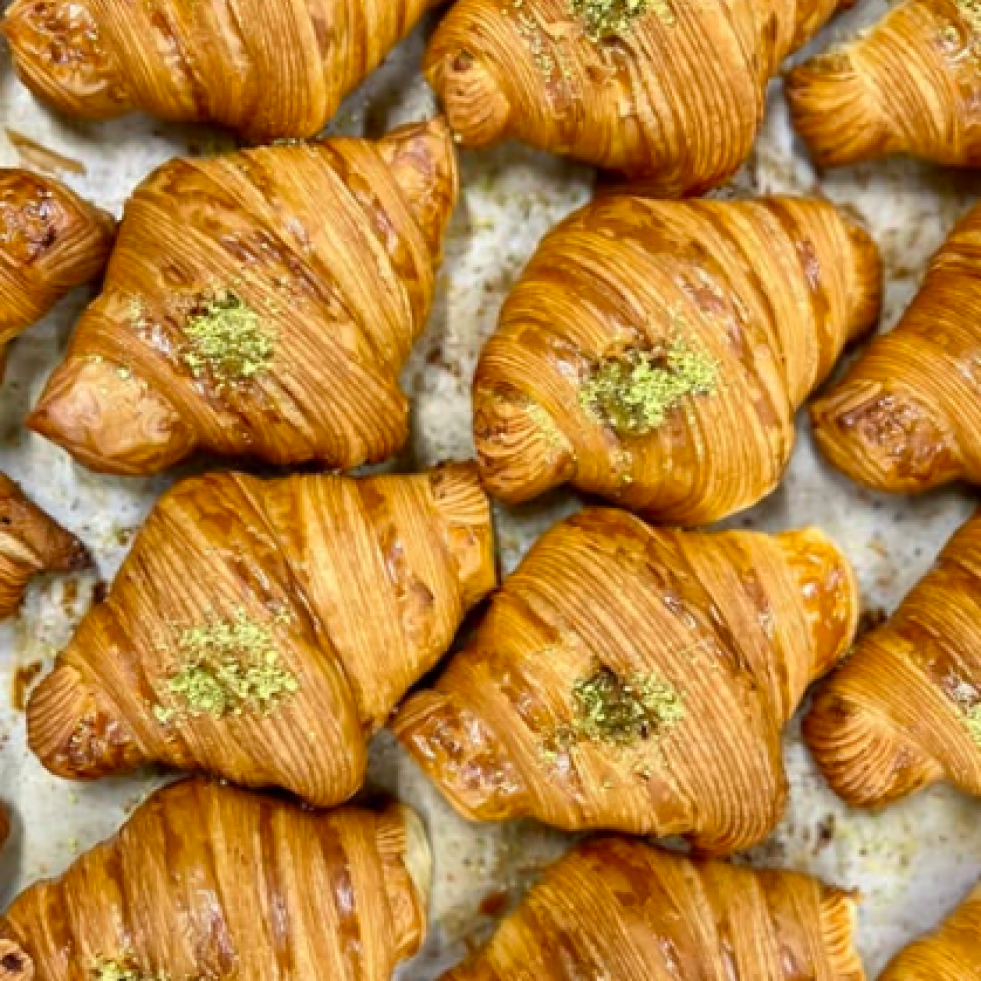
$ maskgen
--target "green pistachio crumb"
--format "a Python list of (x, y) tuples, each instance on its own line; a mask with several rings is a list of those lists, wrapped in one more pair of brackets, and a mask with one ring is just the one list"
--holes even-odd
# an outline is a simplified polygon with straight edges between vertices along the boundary
[(170, 981), (169, 977), (165, 972), (155, 973), (145, 973), (137, 969), (129, 958), (124, 960), (106, 959), (99, 959), (94, 966), (92, 973), (93, 981)]
[(981, 703), (969, 708), (965, 709), (963, 715), (964, 724), (968, 731), (973, 741), (979, 746), (981, 746)]
[(569, 0), (571, 12), (582, 22), (588, 35), (592, 40), (597, 41), (630, 34), (640, 18), (649, 13), (653, 13), (664, 23), (672, 27), (676, 22), (676, 16), (669, 0)]

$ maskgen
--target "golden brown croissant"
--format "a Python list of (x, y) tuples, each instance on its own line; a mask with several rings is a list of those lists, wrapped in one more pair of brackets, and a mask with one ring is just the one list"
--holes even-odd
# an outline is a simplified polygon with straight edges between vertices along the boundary
[(765, 838), (781, 816), (787, 794), (780, 735), (812, 680), (829, 670), (849, 646), (856, 626), (857, 591), (849, 563), (820, 531), (809, 529), (772, 536), (743, 532), (703, 535), (655, 529), (623, 511), (589, 509), (555, 527), (542, 538), (496, 596), (470, 647), (455, 657), (433, 689), (412, 694), (392, 723), (396, 735), (458, 810), (468, 818), (495, 821), (529, 815), (565, 829), (605, 828), (659, 836), (684, 835), (706, 854), (738, 851)]
[(977, 515), (955, 534), (942, 552), (934, 569), (913, 589), (889, 621), (860, 640), (853, 655), (821, 690), (804, 724), (805, 737), (819, 765), (834, 790), (853, 806), (875, 806), (887, 803), (945, 779), (974, 795), (981, 796), (981, 516)]
[(47, 572), (70, 572), (87, 568), (91, 561), (88, 552), (75, 536), (61, 527), (43, 511), (30, 501), (12, 480), (0, 472), (0, 619), (12, 616), (19, 608), (30, 579), (37, 574)]
[(0, 169), (0, 349), (48, 310), (70, 290), (91, 280), (101, 273), (109, 257), (115, 224), (111, 216), (91, 206), (59, 182), (20, 169)]
[(269, 482), (225, 472), (184, 481), (161, 500), (139, 535), (108, 596), (87, 615), (53, 671), (33, 692), (28, 707), (29, 743), (46, 767), (65, 778), (92, 779), (154, 760), (185, 770), (205, 770), (249, 786), (279, 785), (320, 806), (346, 800), (362, 785), (369, 736), (384, 723), (404, 694), (446, 652), (465, 613), (496, 584), (489, 508), (473, 466), (455, 463), (420, 476), (353, 479), (329, 476), (300, 476)]
[(408, 404), (398, 385), (400, 371), (429, 314), (444, 228), (456, 200), (457, 174), (452, 140), (443, 121), (402, 128), (377, 143), (347, 139), (300, 145), (282, 145), (220, 157), (171, 161), (148, 178), (129, 201), (103, 293), (79, 323), (65, 363), (56, 370), (29, 423), (95, 470), (142, 475), (166, 468), (198, 448), (225, 455), (249, 456), (284, 465), (313, 460), (344, 469), (392, 456), (406, 440)]
[(881, 261), (871, 239), (830, 205), (816, 200), (777, 198), (738, 202), (662, 202), (620, 195), (601, 198), (575, 214), (547, 236), (506, 303), (498, 329), (481, 356), (474, 385), (475, 437), (484, 480), (491, 492), (509, 501), (524, 501), (566, 481), (664, 520), (691, 525), (708, 523), (754, 504), (776, 487), (790, 457), (795, 436), (794, 413), (815, 386), (827, 376), (846, 342), (869, 328), (879, 313), (882, 285)]
[(142, 981), (249, 978), (258, 981), (388, 981), (398, 963), (416, 953), (425, 934), (431, 859), (420, 821), (408, 808), (393, 805), (380, 814), (349, 808), (316, 814), (289, 802), (194, 779), (160, 790), (136, 810), (117, 836), (86, 853), (60, 878), (33, 886), (19, 897), (0, 920), (0, 981)]
[(125, 0), (15, 0), (2, 22), (19, 74), (27, 86), (59, 112), (100, 120), (138, 109), (172, 121), (219, 122), (256, 144), (286, 137), (312, 137), (321, 130), (335, 113), (342, 99), (373, 71), (427, 10), (443, 0), (356, 0), (157, 0), (135, 3)]
[(764, 112), (767, 84), (787, 55), (805, 41), (839, 8), (850, 6), (854, 0), (730, 0), (721, 16), (716, 5), (696, 0), (459, 0), (439, 27), (429, 47), (425, 65), (428, 78), (442, 100), (454, 130), (466, 145), (481, 146), (510, 138), (643, 179), (662, 197), (701, 192), (726, 181), (743, 163), (755, 141)]
[(683, 978), (741, 981), (864, 981), (865, 976), (853, 944), (855, 913), (853, 897), (802, 874), (737, 868), (724, 863), (700, 863), (632, 841), (600, 838), (581, 845), (549, 871), (514, 914), (508, 917), (486, 947), (443, 977), (443, 981), (561, 981), (596, 978), (605, 981), (678, 981)]
[(981, 160), (981, 7), (972, 0), (907, 0), (894, 4), (881, 21), (849, 43), (838, 45), (797, 67), (789, 76), (786, 87), (794, 121), (818, 166), (834, 167), (889, 154), (906, 154), (953, 166), (980, 166)]
[(976, 207), (959, 223), (931, 263), (921, 289), (893, 331), (876, 338), (839, 384), (811, 405), (816, 442), (830, 461), (852, 478), (872, 488), (889, 492), (914, 493), (962, 479), (981, 484), (981, 400), (977, 397), (981, 343), (981, 207)]
[(981, 974), (981, 886), (978, 886), (965, 902), (936, 933), (911, 945), (895, 959), (881, 976), (879, 981), (979, 981)]

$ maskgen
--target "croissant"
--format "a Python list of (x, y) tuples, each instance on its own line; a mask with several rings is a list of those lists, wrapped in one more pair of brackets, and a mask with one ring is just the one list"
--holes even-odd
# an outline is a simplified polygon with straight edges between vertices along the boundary
[(895, 4), (879, 22), (849, 43), (840, 45), (803, 63), (789, 74), (786, 88), (794, 122), (817, 165), (824, 167), (839, 166), (891, 154), (907, 154), (950, 166), (981, 166), (981, 136), (978, 129), (978, 102), (981, 98), (981, 10), (973, 0), (907, 0)]
[(235, 130), (250, 142), (265, 143), (282, 137), (313, 137), (328, 123), (344, 97), (381, 63), (392, 47), (408, 34), (426, 10), (442, 0), (385, 0), (381, 2), (338, 0), (160, 0), (138, 4), (128, 0), (14, 0), (2, 22), (20, 78), (40, 98), (62, 113), (94, 119), (111, 118), (136, 109), (173, 121), (218, 123)]
[(623, 839), (597, 839), (581, 845), (547, 872), (516, 912), (506, 919), (488, 945), (441, 981), (563, 981), (574, 978), (601, 978), (605, 981), (677, 981), (682, 978), (727, 979), (734, 981), (864, 981), (865, 976), (853, 945), (855, 906), (853, 897), (803, 874), (737, 868), (724, 863), (701, 863)]
[(855, 0), (730, 0), (722, 17), (714, 4), (686, 0), (459, 0), (442, 22), (429, 45), (424, 71), (444, 104), (452, 127), (466, 146), (483, 146), (511, 138), (644, 180), (660, 198), (703, 192), (731, 178), (749, 155), (764, 115), (767, 84), (787, 55), (812, 36), (837, 9), (850, 6)]
[(930, 264), (923, 285), (896, 328), (877, 338), (836, 387), (812, 403), (811, 413), (817, 445), (835, 467), (873, 489), (897, 493), (916, 493), (962, 479), (981, 484), (981, 407), (976, 384), (981, 337), (977, 323), (981, 315), (981, 207), (976, 207), (963, 218)]
[(795, 435), (794, 412), (831, 369), (846, 342), (868, 329), (878, 317), (882, 292), (882, 263), (871, 239), (830, 205), (816, 200), (777, 198), (735, 202), (706, 201), (664, 202), (620, 195), (603, 197), (573, 215), (546, 237), (503, 308), (498, 328), (480, 358), (474, 386), (475, 438), (484, 481), (492, 493), (510, 502), (524, 501), (564, 482), (672, 523), (707, 524), (754, 504), (776, 488), (791, 455)]
[(189, 780), (156, 793), (136, 810), (117, 836), (82, 856), (58, 879), (32, 886), (0, 917), (0, 981), (73, 981), (87, 976), (103, 981), (151, 981), (198, 978), (308, 981), (328, 977), (335, 981), (388, 981), (396, 965), (418, 951), (425, 932), (430, 873), (429, 851), (419, 819), (407, 807), (393, 806), (378, 814), (351, 808), (316, 814), (280, 799), (264, 797), (200, 780)]
[(943, 550), (934, 569), (910, 592), (893, 617), (858, 643), (854, 654), (822, 689), (804, 723), (804, 734), (819, 766), (834, 790), (855, 806), (880, 806), (944, 779), (976, 796), (981, 796), (981, 532), (981, 512), (957, 532)]
[(945, 981), (977, 981), (981, 976), (981, 962), (978, 958), (979, 940), (981, 936), (981, 886), (979, 886), (952, 917), (932, 936), (912, 944), (893, 961), (881, 977), (879, 981), (934, 981), (939, 978)]
[(0, 472), (0, 619), (10, 617), (18, 611), (29, 582), (34, 575), (47, 572), (65, 572), (78, 571), (89, 567), (91, 563), (90, 555), (80, 541), (29, 500), (17, 485)]
[(87, 203), (59, 182), (23, 170), (0, 168), (0, 350), (19, 333), (50, 310), (65, 294), (99, 275), (108, 259), (114, 232), (114, 221), (111, 216)]
[(65, 362), (56, 370), (27, 424), (64, 447), (91, 469), (120, 474), (147, 474), (165, 469), (199, 448), (223, 455), (248, 456), (283, 465), (314, 461), (343, 470), (391, 456), (406, 440), (408, 405), (398, 385), (400, 371), (429, 314), (444, 229), (458, 192), (455, 154), (444, 122), (403, 127), (377, 143), (345, 139), (302, 145), (281, 145), (219, 157), (170, 161), (146, 180), (129, 201), (103, 292), (78, 325)]
[(849, 646), (856, 626), (857, 591), (850, 565), (823, 533), (811, 528), (772, 536), (740, 531), (703, 535), (652, 528), (625, 512), (590, 508), (547, 532), (497, 594), (471, 645), (454, 659), (433, 688), (412, 694), (392, 722), (396, 736), (462, 815), (474, 820), (497, 821), (530, 815), (564, 829), (608, 828), (641, 835), (686, 836), (702, 853), (719, 854), (742, 850), (765, 838), (780, 818), (787, 794), (780, 731), (795, 711), (810, 681), (828, 671)]
[(155, 760), (183, 770), (203, 770), (247, 786), (280, 785), (319, 807), (344, 801), (362, 786), (369, 736), (383, 724), (409, 687), (437, 663), (449, 646), (466, 612), (496, 585), (489, 508), (472, 465), (455, 464), (419, 476), (352, 479), (329, 476), (299, 476), (268, 482), (240, 474), (220, 473), (184, 481), (160, 501), (137, 538), (105, 602), (90, 610), (49, 676), (32, 692), (27, 713), (29, 744), (47, 768), (61, 777), (90, 780)]

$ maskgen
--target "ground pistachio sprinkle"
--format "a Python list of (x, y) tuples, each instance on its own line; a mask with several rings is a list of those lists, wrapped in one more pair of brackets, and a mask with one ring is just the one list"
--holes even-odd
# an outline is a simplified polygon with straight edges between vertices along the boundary
[(649, 13), (655, 13), (665, 24), (672, 25), (677, 21), (669, 0), (569, 0), (571, 11), (584, 25), (587, 35), (594, 40), (601, 40), (626, 35), (632, 32), (638, 19)]
[(674, 339), (664, 354), (636, 352), (602, 362), (579, 392), (580, 404), (623, 435), (644, 435), (662, 426), (670, 414), (688, 397), (715, 394), (718, 385), (719, 367), (717, 362), (706, 354), (695, 351), (682, 339)]
[(964, 710), (963, 719), (965, 725), (973, 741), (979, 746), (981, 746), (981, 703), (980, 703)]
[(169, 976), (164, 973), (148, 974), (139, 970), (129, 961), (101, 959), (96, 962), (92, 974), (94, 981), (169, 981)]
[[(252, 712), (269, 715), (285, 698), (299, 690), (298, 679), (284, 667), (270, 627), (250, 619), (244, 609), (239, 609), (232, 620), (215, 620), (184, 630), (178, 643), (182, 664), (168, 679), (167, 688), (170, 695), (193, 716), (208, 715), (217, 719)], [(162, 705), (155, 709), (156, 718), (165, 724), (173, 718), (175, 710)]]

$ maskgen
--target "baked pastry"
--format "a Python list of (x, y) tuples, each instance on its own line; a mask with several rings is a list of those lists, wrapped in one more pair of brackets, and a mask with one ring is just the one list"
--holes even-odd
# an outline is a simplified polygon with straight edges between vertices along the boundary
[(416, 953), (425, 934), (431, 859), (420, 820), (407, 808), (395, 805), (380, 813), (344, 808), (327, 813), (310, 811), (282, 799), (260, 796), (195, 778), (158, 791), (134, 812), (117, 836), (81, 856), (63, 876), (28, 888), (0, 918), (0, 981), (75, 981), (82, 976), (115, 981), (168, 978), (255, 979), (303, 981), (329, 977), (338, 981), (388, 981), (398, 963)]
[(233, 129), (249, 142), (264, 143), (284, 137), (313, 137), (329, 122), (344, 97), (375, 69), (427, 10), (442, 0), (392, 0), (353, 4), (345, 0), (212, 0), (155, 0), (151, 3), (133, 3), (128, 0), (14, 0), (2, 22), (20, 79), (39, 97), (61, 113), (95, 119), (111, 118), (136, 109), (173, 121), (217, 123)]
[(574, 214), (545, 238), (503, 308), (499, 326), (482, 353), (474, 384), (475, 438), (484, 481), (491, 493), (513, 503), (528, 500), (565, 481), (660, 520), (689, 525), (708, 524), (754, 504), (775, 489), (790, 458), (795, 438), (794, 412), (831, 370), (847, 341), (867, 331), (878, 318), (882, 292), (882, 264), (872, 240), (831, 205), (818, 200), (778, 198), (734, 202), (706, 201), (666, 202), (618, 195), (603, 197)]
[(196, 450), (257, 458), (280, 466), (313, 461), (343, 470), (394, 455), (407, 437), (408, 404), (398, 385), (399, 374), (429, 314), (445, 227), (458, 193), (455, 154), (446, 124), (439, 120), (399, 129), (377, 143), (350, 139), (275, 146), (223, 156), (172, 160), (147, 178), (129, 201), (103, 292), (78, 324), (65, 362), (55, 371), (28, 425), (63, 446), (90, 469), (121, 474), (148, 474), (165, 469)]
[(783, 813), (787, 792), (780, 737), (811, 681), (828, 671), (849, 647), (855, 631), (859, 598), (848, 561), (822, 533), (811, 528), (772, 536), (742, 531), (710, 535), (655, 529), (623, 511), (589, 509), (557, 525), (540, 540), (494, 598), (469, 647), (453, 658), (434, 686), (411, 695), (392, 722), (396, 736), (461, 814), (473, 820), (494, 821), (530, 816), (570, 831), (604, 827), (640, 835), (685, 836), (702, 853), (721, 854), (744, 850), (768, 836)]
[(504, 921), (489, 944), (441, 981), (565, 981), (572, 978), (602, 978), (606, 981), (677, 981), (682, 978), (725, 978), (734, 981), (864, 981), (865, 975), (853, 944), (856, 917), (854, 897), (803, 874), (737, 868), (724, 863), (700, 863), (632, 841), (613, 838), (585, 842), (547, 872), (518, 909)]
[(106, 599), (87, 614), (50, 675), (32, 692), (27, 711), (29, 745), (47, 768), (59, 776), (89, 780), (155, 760), (183, 770), (203, 770), (247, 786), (280, 785), (318, 807), (339, 803), (360, 789), (367, 761), (367, 742), (412, 685), (443, 657), (467, 611), (496, 585), (490, 511), (472, 465), (455, 464), (418, 476), (353, 479), (331, 476), (299, 476), (267, 482), (240, 474), (218, 473), (182, 482), (160, 501), (137, 538)]

